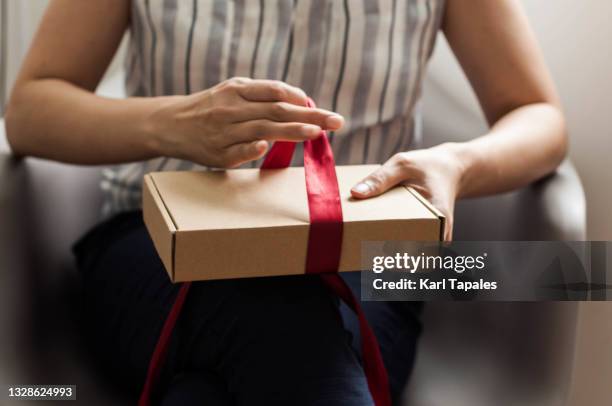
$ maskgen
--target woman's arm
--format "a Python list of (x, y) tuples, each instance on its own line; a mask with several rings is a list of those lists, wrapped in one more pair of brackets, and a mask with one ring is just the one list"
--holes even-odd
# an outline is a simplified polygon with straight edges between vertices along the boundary
[(109, 100), (97, 97), (93, 93), (111, 60), (129, 23), (129, 2), (118, 0), (74, 2), (67, 0), (53, 0), (42, 20), (14, 87), (8, 107), (6, 118), (8, 139), (14, 152), (20, 155), (31, 155), (68, 162), (85, 163), (117, 162), (130, 159), (144, 159), (153, 155), (142, 130), (136, 127), (147, 110), (145, 100)]
[(8, 139), (14, 152), (20, 155), (30, 155), (78, 164), (104, 164), (126, 162), (165, 156), (187, 159), (204, 165), (229, 167), (261, 157), (267, 148), (269, 140), (281, 139), (295, 141), (316, 137), (321, 128), (338, 129), (342, 124), (342, 118), (325, 110), (305, 108), (305, 96), (302, 91), (280, 82), (243, 79), (232, 79), (205, 91), (191, 95), (117, 100), (98, 97), (94, 92), (113, 56), (130, 21), (130, 2), (123, 0), (105, 0), (89, 1), (53, 0), (47, 10), (19, 75), (9, 103), (6, 118)]
[(475, 196), (503, 192), (525, 185), (554, 170), (566, 155), (567, 145), (565, 123), (554, 85), (522, 8), (518, 0), (503, 0), (492, 2), (485, 0), (472, 0), (468, 3), (460, 0), (449, 0), (443, 26), (444, 33), (478, 97), (486, 118), (492, 127), (486, 136), (458, 145), (458, 153), (464, 162), (465, 168), (459, 189), (459, 197)]
[(565, 156), (567, 147), (564, 118), (558, 100), (555, 89), (526, 18), (517, 0), (448, 0), (442, 29), (476, 93), (491, 127), (488, 133), (469, 142), (444, 144), (430, 149), (400, 153), (393, 157), (378, 170), (353, 188), (352, 193), (357, 199), (375, 196), (402, 182), (412, 185), (433, 202), (448, 218), (445, 239), (451, 240), (454, 202), (458, 198), (505, 192), (525, 185), (553, 171)]

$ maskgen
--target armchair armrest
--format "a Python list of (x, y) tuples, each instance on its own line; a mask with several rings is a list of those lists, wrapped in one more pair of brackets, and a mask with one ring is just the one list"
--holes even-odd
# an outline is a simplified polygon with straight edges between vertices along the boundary
[[(565, 403), (572, 371), (578, 306), (576, 302), (536, 302), (532, 303), (474, 302), (433, 302), (426, 305), (424, 316), (424, 331), (419, 350), (415, 372), (408, 391), (409, 404), (443, 404), (488, 405), (497, 403), (531, 405), (559, 405)], [(502, 195), (462, 201), (457, 204), (455, 224), (455, 240), (583, 240), (585, 236), (585, 199), (580, 181), (570, 162), (566, 161), (555, 173), (523, 189)]]
[[(570, 161), (565, 161), (554, 173), (522, 189), (501, 195), (462, 201), (458, 202), (455, 217), (455, 240), (560, 240), (577, 241), (586, 239), (586, 205), (584, 193), (579, 177)], [(479, 222), (472, 222), (473, 218), (479, 218)]]
[[(54, 384), (70, 383), (78, 385), (80, 402), (90, 405), (131, 404), (135, 401), (109, 383), (106, 377), (99, 373), (79, 333), (75, 297), (76, 276), (66, 270), (69, 243), (84, 230), (82, 226), (88, 224), (98, 210), (96, 204), (86, 205), (98, 201), (96, 196), (79, 197), (77, 190), (94, 193), (97, 189), (97, 170), (77, 168), (31, 159), (15, 159), (3, 146), (2, 124), (0, 121), (0, 331), (5, 333), (0, 335), (0, 382), (7, 384), (39, 383)], [(47, 180), (62, 179), (65, 186), (56, 190)], [(79, 226), (67, 222), (81, 216)], [(48, 206), (46, 211), (40, 206)]]
[(25, 240), (24, 231), (20, 226), (19, 213), (16, 209), (18, 186), (20, 182), (20, 173), (16, 168), (17, 164), (8, 152), (0, 150), (0, 298), (0, 330), (9, 334), (0, 334), (0, 356), (2, 368), (0, 376), (5, 383), (12, 382), (17, 383), (19, 378), (24, 376), (27, 361), (22, 356), (22, 350), (29, 342), (28, 320), (32, 306), (30, 295), (24, 295), (28, 290), (30, 283), (28, 269), (26, 261), (26, 247), (22, 244)]

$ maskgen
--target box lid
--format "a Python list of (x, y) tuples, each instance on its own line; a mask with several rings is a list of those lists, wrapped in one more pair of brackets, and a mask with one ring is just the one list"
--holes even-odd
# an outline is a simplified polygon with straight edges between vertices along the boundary
[[(150, 174), (155, 186), (177, 231), (287, 226), (309, 223), (309, 218), (303, 168), (289, 168), (277, 170), (266, 170), (250, 169), (226, 171), (182, 172), (162, 172)], [(344, 222), (427, 218), (437, 218), (436, 214), (417, 199), (406, 188), (398, 187), (374, 199), (357, 200), (350, 197), (350, 188), (378, 167), (376, 165), (360, 166), (339, 166), (338, 177), (343, 212)]]
[[(244, 169), (222, 171), (163, 172), (151, 173), (145, 177), (144, 208), (145, 221), (160, 255), (173, 280), (214, 279), (224, 277), (303, 273), (309, 224), (309, 216), (303, 167), (274, 170)], [(358, 270), (360, 265), (360, 246), (362, 240), (440, 240), (443, 216), (410, 188), (399, 186), (375, 198), (360, 200), (350, 197), (350, 188), (376, 169), (378, 165), (337, 166), (337, 172), (344, 222), (344, 234), (340, 271)], [(200, 268), (196, 279), (194, 268)]]

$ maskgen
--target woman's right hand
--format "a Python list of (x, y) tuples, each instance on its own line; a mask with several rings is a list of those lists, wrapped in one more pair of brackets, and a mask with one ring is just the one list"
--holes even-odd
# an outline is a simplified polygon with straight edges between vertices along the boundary
[(269, 142), (278, 140), (298, 142), (318, 137), (322, 129), (334, 131), (342, 127), (344, 120), (340, 115), (323, 109), (306, 107), (307, 97), (302, 90), (279, 81), (232, 78), (204, 91), (186, 96), (172, 96), (159, 98), (161, 103), (148, 118), (147, 126), (159, 155), (188, 160), (205, 166), (231, 168), (261, 158), (269, 148)]

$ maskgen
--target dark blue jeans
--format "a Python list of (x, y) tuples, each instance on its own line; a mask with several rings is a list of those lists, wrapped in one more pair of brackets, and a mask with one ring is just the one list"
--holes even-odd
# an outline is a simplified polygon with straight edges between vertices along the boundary
[[(359, 357), (358, 328), (356, 317), (326, 290), (316, 275), (197, 282), (193, 285), (175, 332), (156, 397), (162, 405), (306, 405), (363, 406), (372, 404)], [(98, 226), (77, 243), (74, 250), (84, 283), (84, 307), (87, 329), (96, 353), (117, 380), (137, 393), (143, 384), (149, 360), (166, 316), (179, 289), (170, 282), (143, 224), (141, 211), (121, 214)], [(420, 303), (364, 302), (363, 307), (378, 339), (390, 378), (393, 397), (396, 401), (409, 377), (414, 358), (416, 342), (420, 329)], [(359, 296), (359, 272), (343, 275)]]

